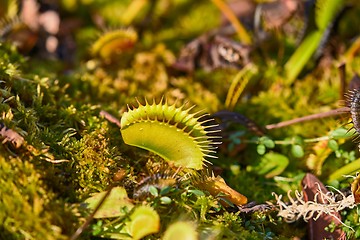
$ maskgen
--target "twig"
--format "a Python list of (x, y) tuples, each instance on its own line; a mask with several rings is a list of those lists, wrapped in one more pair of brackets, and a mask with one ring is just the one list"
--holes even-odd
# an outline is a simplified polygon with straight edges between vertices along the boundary
[(115, 124), (119, 127), (121, 127), (120, 121), (114, 116), (104, 110), (101, 110), (100, 112), (100, 116), (104, 117), (104, 118), (110, 122)]
[(70, 240), (76, 240), (81, 234), (89, 225), (94, 218), (95, 215), (102, 205), (109, 195), (110, 195), (111, 191), (112, 190), (114, 185), (112, 185), (106, 192), (106, 193), (99, 202), (94, 210), (84, 223), (81, 225), (71, 237)]
[(123, 169), (119, 169), (114, 175), (112, 179), (114, 181), (108, 188), (108, 189), (105, 194), (100, 200), (91, 214), (84, 223), (84, 224), (81, 225), (71, 237), (69, 240), (76, 240), (81, 234), (89, 225), (94, 218), (95, 215), (105, 201), (109, 196), (112, 190), (116, 185), (116, 183), (122, 180), (126, 175), (126, 171)]
[(271, 130), (273, 129), (285, 127), (290, 125), (307, 121), (329, 117), (334, 116), (345, 114), (348, 114), (346, 113), (350, 112), (350, 108), (346, 107), (341, 107), (343, 108), (334, 109), (323, 113), (319, 113), (306, 116), (298, 118), (273, 124), (266, 125), (264, 129)]

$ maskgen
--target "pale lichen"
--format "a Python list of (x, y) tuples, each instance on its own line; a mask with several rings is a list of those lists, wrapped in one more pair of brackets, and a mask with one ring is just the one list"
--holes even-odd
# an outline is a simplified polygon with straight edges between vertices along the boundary
[[(339, 190), (335, 188), (334, 189), (336, 193), (330, 191), (325, 194), (317, 183), (318, 188), (313, 201), (306, 201), (304, 197), (304, 193), (297, 190), (295, 191), (294, 198), (291, 194), (291, 190), (288, 191), (287, 195), (289, 199), (290, 203), (287, 203), (282, 200), (282, 196), (275, 193), (272, 194), (276, 199), (276, 204), (278, 207), (278, 216), (283, 217), (285, 221), (290, 223), (298, 220), (302, 218), (306, 222), (311, 219), (318, 220), (322, 214), (330, 215), (339, 221), (343, 225), (351, 229), (351, 227), (342, 222), (336, 214), (338, 212), (348, 208), (352, 209), (356, 206), (353, 193), (347, 196)], [(337, 198), (337, 193), (342, 197)]]

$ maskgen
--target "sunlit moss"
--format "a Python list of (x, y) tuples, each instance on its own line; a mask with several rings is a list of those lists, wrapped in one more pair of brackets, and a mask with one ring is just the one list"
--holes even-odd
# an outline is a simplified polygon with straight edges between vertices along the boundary
[(10, 158), (0, 157), (0, 183), (1, 181), (0, 219), (2, 223), (2, 229), (0, 235), (2, 239), (10, 239), (13, 237), (20, 239), (30, 238), (49, 239), (66, 239), (62, 232), (61, 226), (55, 225), (57, 218), (61, 216), (62, 209), (58, 209), (56, 213), (52, 211), (50, 202), (54, 200), (55, 196), (53, 192), (49, 191), (44, 183), (41, 179), (41, 175), (38, 173), (33, 164), (22, 160), (18, 158)]

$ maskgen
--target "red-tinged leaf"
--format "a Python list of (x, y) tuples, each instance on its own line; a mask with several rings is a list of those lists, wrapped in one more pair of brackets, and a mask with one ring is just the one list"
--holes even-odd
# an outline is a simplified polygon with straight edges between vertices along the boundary
[[(336, 217), (322, 213), (320, 217), (316, 220), (310, 219), (308, 223), (308, 239), (312, 240), (325, 239), (335, 239), (346, 240), (346, 236), (345, 232), (338, 228), (333, 232), (329, 232), (324, 229), (333, 222), (338, 226), (342, 223), (338, 220), (341, 219), (340, 213), (336, 212), (334, 214)], [(307, 173), (303, 179), (302, 183), (304, 195), (304, 199), (307, 203), (307, 201), (314, 201), (315, 194), (320, 190), (324, 193), (329, 192), (321, 181), (316, 177), (313, 174)], [(324, 203), (321, 198), (317, 198), (317, 203)]]
[(350, 91), (352, 91), (360, 88), (360, 79), (359, 75), (355, 73), (349, 84), (348, 89)]
[(351, 185), (351, 190), (353, 194), (355, 199), (355, 203), (360, 203), (360, 174), (358, 174)]

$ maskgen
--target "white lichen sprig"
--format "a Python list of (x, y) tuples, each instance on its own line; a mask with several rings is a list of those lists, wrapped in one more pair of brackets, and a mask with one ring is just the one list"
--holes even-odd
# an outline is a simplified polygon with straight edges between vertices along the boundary
[(342, 192), (335, 188), (333, 188), (341, 197), (337, 199), (334, 192), (330, 192), (325, 193), (321, 190), (320, 185), (317, 183), (318, 188), (313, 201), (306, 201), (304, 198), (304, 193), (297, 190), (295, 192), (295, 198), (291, 194), (291, 190), (289, 190), (287, 194), (290, 202), (286, 204), (282, 199), (282, 195), (278, 195), (274, 192), (273, 195), (276, 199), (276, 204), (278, 208), (278, 216), (283, 217), (285, 221), (290, 223), (298, 220), (301, 218), (306, 222), (310, 220), (311, 218), (316, 221), (323, 214), (329, 215), (333, 217), (339, 221), (343, 225), (353, 230), (354, 229), (342, 222), (340, 218), (335, 214), (338, 212), (347, 208), (353, 209), (356, 205), (353, 194), (348, 195), (350, 196), (345, 196)]

